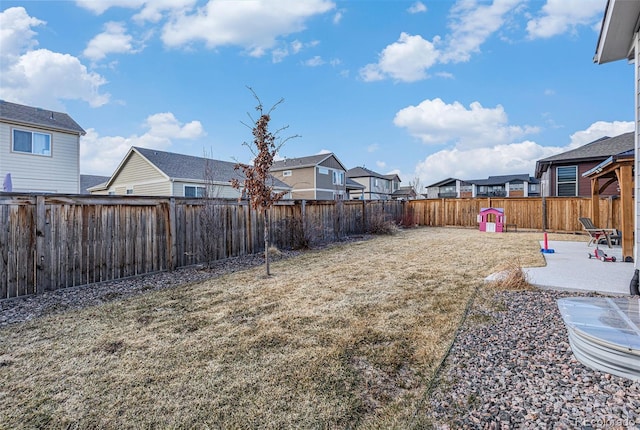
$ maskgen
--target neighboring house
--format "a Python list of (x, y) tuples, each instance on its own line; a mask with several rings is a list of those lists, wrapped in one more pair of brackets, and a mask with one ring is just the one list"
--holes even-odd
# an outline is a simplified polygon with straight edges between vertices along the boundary
[(105, 183), (111, 178), (107, 176), (90, 175), (80, 174), (80, 194), (91, 194), (88, 189)]
[(288, 158), (274, 162), (270, 171), (275, 178), (289, 185), (292, 189), (292, 198), (296, 199), (319, 200), (339, 200), (347, 198), (346, 171), (345, 167), (333, 153), (326, 153), (317, 155), (295, 158)]
[(526, 174), (490, 176), (486, 179), (476, 180), (472, 180), (466, 181), (472, 185), (472, 197), (536, 197), (540, 196), (540, 189), (539, 180)]
[(79, 171), (80, 137), (86, 133), (70, 116), (65, 113), (12, 103), (0, 99), (0, 177), (4, 178), (10, 172), (13, 192), (75, 193), (80, 193), (80, 175)]
[(346, 192), (349, 197), (356, 198), (352, 196), (360, 196), (359, 199), (364, 199), (364, 194), (365, 186), (357, 182), (352, 179), (347, 177), (346, 180)]
[[(635, 123), (635, 130), (632, 135), (634, 153), (633, 193), (627, 193), (626, 189), (621, 195), (623, 210), (621, 211), (623, 257), (631, 256), (635, 265), (635, 274), (631, 282), (630, 289), (632, 293), (638, 293), (639, 261), (637, 257), (640, 234), (640, 224), (638, 220), (640, 213), (640, 198), (638, 194), (640, 185), (640, 167), (638, 163), (638, 143), (640, 139), (640, 130), (638, 122), (640, 118), (640, 82), (638, 78), (640, 74), (640, 31), (638, 25), (640, 21), (640, 2), (634, 1), (608, 0), (606, 6), (595, 54), (593, 61), (598, 64), (602, 64), (614, 61), (624, 60), (633, 65), (634, 73), (630, 73), (628, 79), (634, 79)], [(633, 194), (635, 200), (631, 202), (626, 194)], [(593, 85), (607, 85), (607, 82), (594, 82)], [(631, 240), (633, 252), (628, 254)], [(627, 234), (630, 230), (635, 234)]]
[(425, 187), (426, 189), (426, 198), (430, 199), (441, 198), (449, 198), (472, 197), (472, 192), (471, 185), (459, 179), (453, 178), (448, 178)]
[(406, 187), (401, 187), (393, 193), (392, 192), (391, 198), (394, 200), (412, 200), (417, 199), (418, 195), (412, 186), (404, 186)]
[[(609, 157), (634, 149), (634, 131), (613, 137), (604, 137), (572, 150), (543, 159), (537, 161), (535, 176), (543, 183), (543, 196), (570, 196), (591, 197), (591, 183), (589, 178), (583, 177), (584, 173), (592, 169)], [(603, 196), (618, 195), (617, 184), (612, 184), (599, 194)]]
[(512, 175), (490, 176), (486, 179), (463, 180), (454, 178), (448, 178), (442, 181), (427, 186), (427, 198), (460, 198), (483, 197), (529, 197), (540, 196), (540, 188), (538, 180), (526, 174), (516, 174)]
[[(131, 147), (111, 177), (104, 183), (89, 189), (92, 194), (192, 197), (204, 197), (208, 188), (210, 197), (221, 198), (241, 198), (242, 191), (232, 187), (230, 181), (234, 178), (241, 182), (245, 179), (241, 170), (235, 170), (235, 163), (138, 147)], [(271, 180), (276, 191), (290, 191), (290, 187), (271, 176)]]
[(384, 175), (363, 167), (355, 167), (347, 171), (347, 177), (352, 180), (364, 186), (364, 190), (360, 193), (356, 191), (350, 194), (350, 199), (383, 200), (390, 200), (393, 193), (399, 190), (401, 181), (397, 174)]

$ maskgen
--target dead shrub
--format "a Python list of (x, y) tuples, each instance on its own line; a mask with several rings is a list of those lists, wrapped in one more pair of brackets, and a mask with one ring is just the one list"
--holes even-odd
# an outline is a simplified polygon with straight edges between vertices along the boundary
[(284, 256), (282, 252), (275, 246), (270, 246), (268, 250), (269, 256), (272, 261), (281, 260)]
[(411, 207), (405, 207), (400, 225), (404, 228), (412, 228), (417, 227), (417, 223), (414, 211), (415, 210)]
[(370, 217), (367, 227), (367, 233), (371, 234), (380, 235), (392, 235), (397, 233), (399, 229), (395, 222), (391, 219), (390, 215), (386, 214), (382, 212), (377, 212)]
[(515, 291), (532, 290), (533, 286), (529, 282), (526, 274), (518, 263), (512, 262), (507, 264), (505, 268), (500, 273), (496, 280), (489, 283), (489, 286), (495, 289)]

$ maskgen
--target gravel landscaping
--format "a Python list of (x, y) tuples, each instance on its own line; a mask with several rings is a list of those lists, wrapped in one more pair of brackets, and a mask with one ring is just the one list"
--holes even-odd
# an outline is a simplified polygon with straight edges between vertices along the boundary
[(557, 307), (557, 298), (594, 295), (586, 294), (535, 290), (514, 292), (509, 291), (497, 292), (494, 298), (478, 298), (458, 336), (439, 376), (436, 387), (429, 399), (429, 411), (436, 419), (440, 428), (528, 428), (565, 429), (640, 428), (640, 383), (591, 369), (580, 363), (572, 354), (565, 327)]

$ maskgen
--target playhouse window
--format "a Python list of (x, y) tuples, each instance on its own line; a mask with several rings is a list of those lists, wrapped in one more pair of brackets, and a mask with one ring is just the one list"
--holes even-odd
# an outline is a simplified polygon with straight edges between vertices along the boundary
[(556, 169), (557, 185), (557, 196), (577, 196), (577, 166), (566, 166), (564, 167), (559, 167)]

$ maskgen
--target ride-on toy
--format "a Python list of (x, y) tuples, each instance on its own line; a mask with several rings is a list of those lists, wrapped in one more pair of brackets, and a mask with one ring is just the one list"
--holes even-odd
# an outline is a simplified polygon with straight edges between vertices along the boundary
[(595, 258), (600, 260), (604, 262), (615, 262), (617, 257), (613, 256), (609, 256), (596, 245), (596, 247), (593, 254), (591, 253), (588, 254), (589, 258)]

